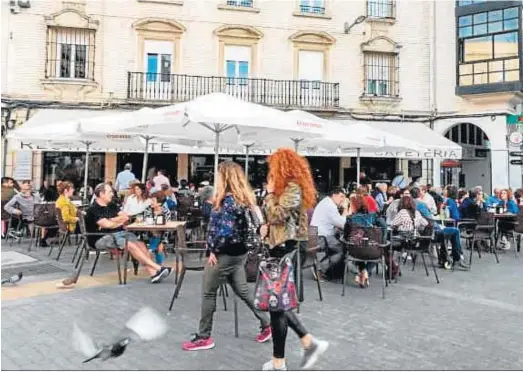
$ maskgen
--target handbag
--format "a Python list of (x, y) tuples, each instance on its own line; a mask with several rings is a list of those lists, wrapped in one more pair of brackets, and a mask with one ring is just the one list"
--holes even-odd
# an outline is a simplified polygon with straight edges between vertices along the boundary
[(247, 258), (245, 264), (246, 278), (248, 283), (252, 283), (256, 282), (259, 271), (259, 267), (262, 261), (267, 259), (269, 255), (267, 250), (263, 245), (259, 248), (250, 249), (247, 254)]
[(255, 288), (254, 307), (260, 311), (279, 312), (292, 310), (296, 308), (298, 303), (297, 299), (296, 288), (294, 280), (294, 268), (291, 260), (288, 256), (284, 256), (281, 260), (275, 259), (268, 259), (261, 262), (259, 266), (259, 273)]

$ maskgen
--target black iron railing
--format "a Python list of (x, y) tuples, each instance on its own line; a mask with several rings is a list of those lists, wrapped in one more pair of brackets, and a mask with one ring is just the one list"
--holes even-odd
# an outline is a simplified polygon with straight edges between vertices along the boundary
[(131, 100), (142, 101), (182, 102), (190, 100), (202, 95), (218, 92), (223, 92), (244, 100), (265, 105), (281, 107), (301, 107), (334, 108), (339, 107), (339, 83), (333, 83), (318, 81), (294, 80), (277, 80), (253, 78), (235, 78), (204, 76), (198, 76), (137, 72), (128, 72), (128, 79), (127, 98)]

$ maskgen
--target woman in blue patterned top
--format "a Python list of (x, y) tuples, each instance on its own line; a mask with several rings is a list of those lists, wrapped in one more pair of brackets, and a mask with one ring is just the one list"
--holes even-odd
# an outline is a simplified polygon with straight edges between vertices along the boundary
[(213, 317), (216, 307), (217, 292), (221, 284), (227, 281), (238, 296), (251, 310), (259, 321), (261, 331), (256, 337), (257, 342), (262, 343), (271, 339), (272, 334), (269, 319), (262, 313), (254, 308), (253, 301), (247, 283), (244, 265), (247, 253), (246, 240), (247, 236), (247, 220), (245, 215), (248, 210), (256, 205), (254, 194), (246, 179), (242, 169), (238, 164), (229, 161), (221, 164), (218, 171), (216, 187), (216, 195), (208, 229), (207, 246), (210, 252), (204, 272), (203, 287), (203, 297), (201, 309), (201, 316), (198, 332), (192, 340), (183, 343), (182, 349), (188, 351), (204, 350), (214, 348), (215, 344), (211, 336)]
[[(163, 191), (159, 191), (152, 194), (149, 198), (150, 205), (144, 210), (144, 217), (145, 221), (151, 218), (155, 220), (159, 216), (163, 216), (164, 221), (166, 222), (171, 220), (171, 212), (165, 205), (165, 195)], [(165, 237), (165, 233), (159, 232), (154, 233), (150, 233), (148, 248), (152, 255), (155, 255), (156, 264), (162, 265), (164, 260), (164, 244), (161, 239)]]

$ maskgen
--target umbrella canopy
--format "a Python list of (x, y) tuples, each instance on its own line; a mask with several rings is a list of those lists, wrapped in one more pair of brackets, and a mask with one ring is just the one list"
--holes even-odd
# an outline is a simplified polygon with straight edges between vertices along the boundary
[(120, 128), (113, 128), (114, 130), (137, 134), (148, 134), (149, 136), (163, 138), (179, 143), (178, 139), (193, 140), (195, 145), (204, 146), (213, 144), (215, 149), (215, 175), (218, 167), (218, 151), (221, 145), (228, 147), (235, 147), (243, 143), (254, 143), (262, 139), (265, 144), (273, 144), (272, 148), (280, 145), (283, 138), (288, 140), (290, 146), (292, 144), (288, 139), (307, 139), (323, 136), (327, 129), (322, 122), (306, 121), (287, 115), (283, 111), (241, 100), (223, 93), (214, 93), (198, 97), (190, 101), (153, 110), (142, 115), (133, 122), (124, 123)]

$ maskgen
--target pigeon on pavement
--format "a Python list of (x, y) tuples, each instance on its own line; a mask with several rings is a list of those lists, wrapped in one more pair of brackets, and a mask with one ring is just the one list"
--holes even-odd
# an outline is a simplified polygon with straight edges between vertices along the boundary
[(126, 324), (121, 336), (112, 343), (109, 344), (99, 345), (87, 334), (80, 329), (75, 322), (73, 329), (73, 348), (87, 358), (83, 363), (96, 359), (105, 360), (118, 357), (122, 355), (131, 341), (150, 341), (162, 337), (167, 332), (167, 325), (164, 319), (155, 311), (149, 307), (144, 307), (131, 318)]
[(14, 275), (6, 279), (2, 279), (1, 282), (2, 285), (7, 284), (15, 284), (19, 282), (22, 278), (24, 273), (20, 272), (16, 275)]

